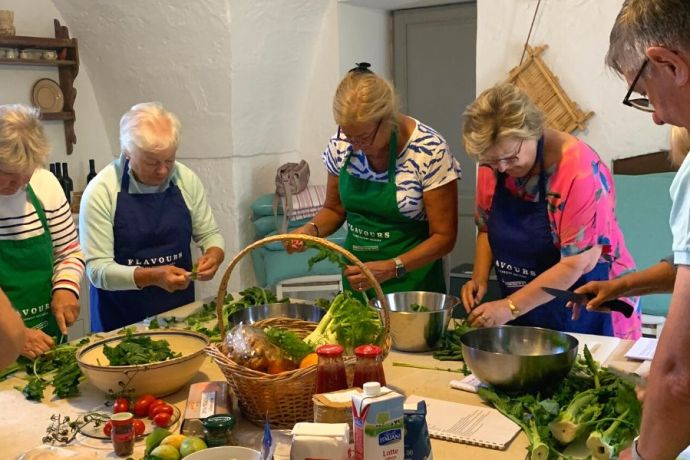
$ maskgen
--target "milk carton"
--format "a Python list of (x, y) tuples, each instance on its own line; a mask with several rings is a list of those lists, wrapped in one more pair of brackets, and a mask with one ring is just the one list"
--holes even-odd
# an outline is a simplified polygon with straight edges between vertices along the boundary
[(355, 447), (355, 460), (404, 460), (404, 434), (403, 430), (404, 418), (403, 406), (404, 400), (403, 396), (385, 387), (381, 388), (379, 382), (366, 382), (363, 393), (352, 396), (352, 404)]

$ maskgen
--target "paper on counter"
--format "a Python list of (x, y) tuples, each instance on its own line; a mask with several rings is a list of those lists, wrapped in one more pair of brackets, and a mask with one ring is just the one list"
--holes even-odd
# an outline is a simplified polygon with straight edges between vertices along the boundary
[(472, 374), (470, 374), (461, 380), (450, 380), (449, 384), (451, 388), (466, 391), (473, 393), (477, 393), (479, 388), (483, 386), (486, 387), (477, 377)]
[(636, 360), (652, 360), (655, 352), (658, 341), (656, 338), (652, 338), (642, 337), (636, 341), (630, 349), (626, 352), (624, 356), (629, 359)]

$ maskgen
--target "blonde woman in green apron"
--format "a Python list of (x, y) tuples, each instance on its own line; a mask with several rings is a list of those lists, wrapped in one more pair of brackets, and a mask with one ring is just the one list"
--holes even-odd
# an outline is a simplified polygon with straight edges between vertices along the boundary
[(49, 152), (49, 147), (37, 110), (21, 105), (0, 105), (0, 223), (0, 286), (27, 327), (22, 355), (32, 359), (49, 349), (67, 333), (67, 328), (79, 317), (79, 287), (84, 269), (84, 263), (69, 205), (57, 179), (44, 168)]
[[(324, 206), (314, 218), (295, 232), (326, 237), (346, 223), (348, 232), (345, 247), (362, 260), (373, 273), (385, 292), (418, 291), (446, 292), (442, 258), (452, 250), (455, 244), (457, 228), (457, 181), (460, 177), (460, 167), (442, 136), (425, 124), (398, 111), (397, 99), (391, 84), (371, 71), (368, 63), (362, 63), (348, 72), (337, 88), (333, 103), (334, 118), (338, 126), (337, 134), (331, 139), (323, 157), (328, 173), (327, 194)], [(370, 289), (371, 285), (358, 267), (350, 266), (343, 271), (344, 288), (360, 292)], [(285, 244), (288, 252), (304, 250), (300, 242), (290, 242)]]

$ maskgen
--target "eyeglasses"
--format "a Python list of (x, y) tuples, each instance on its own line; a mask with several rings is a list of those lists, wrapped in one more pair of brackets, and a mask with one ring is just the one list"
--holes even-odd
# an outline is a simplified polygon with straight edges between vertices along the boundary
[(646, 58), (640, 69), (634, 78), (622, 103), (627, 106), (635, 108), (642, 111), (649, 112), (654, 112), (655, 110), (653, 106), (647, 97), (643, 97), (631, 99), (630, 98), (635, 88), (638, 81), (642, 75), (649, 61)]
[(496, 168), (502, 163), (507, 166), (515, 163), (518, 159), (524, 139), (521, 139), (517, 149), (514, 154), (507, 157), (493, 160), (485, 160), (480, 162), (479, 165), (489, 167)]
[(364, 137), (363, 136), (353, 137), (348, 137), (344, 132), (340, 126), (338, 126), (337, 138), (346, 142), (360, 146), (365, 147), (371, 146), (374, 142), (377, 136), (380, 127), (383, 120), (381, 119), (378, 123), (375, 130), (372, 135)]

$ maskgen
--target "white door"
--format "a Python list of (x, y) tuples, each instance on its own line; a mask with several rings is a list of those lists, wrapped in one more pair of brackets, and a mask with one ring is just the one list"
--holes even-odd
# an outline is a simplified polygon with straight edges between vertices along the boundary
[(394, 76), (396, 88), (401, 98), (403, 112), (408, 114), (429, 125), (442, 134), (449, 144), (452, 152), (462, 165), (463, 177), (459, 185), (459, 231), (455, 249), (451, 254), (451, 267), (473, 262), (475, 243), (474, 204), (476, 177), (476, 164), (465, 154), (461, 141), (461, 116), (467, 106), (475, 97), (476, 2), (444, 6), (394, 11)]

